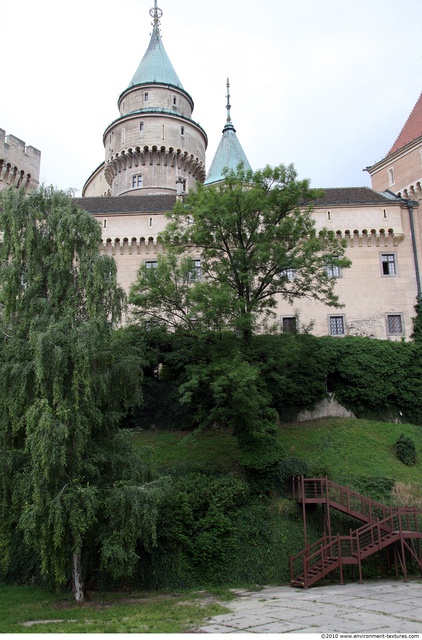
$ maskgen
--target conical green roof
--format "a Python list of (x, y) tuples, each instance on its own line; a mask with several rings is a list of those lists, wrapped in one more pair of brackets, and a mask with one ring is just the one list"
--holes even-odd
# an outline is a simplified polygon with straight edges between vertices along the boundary
[(250, 164), (237, 137), (235, 129), (231, 122), (230, 111), (231, 107), (230, 103), (229, 86), (229, 80), (227, 80), (227, 121), (222, 133), (223, 134), (212, 162), (206, 179), (205, 184), (210, 184), (224, 180), (224, 169), (235, 170), (241, 162), (246, 170), (251, 170)]
[(223, 170), (226, 168), (235, 170), (240, 163), (243, 163), (245, 169), (249, 170), (251, 167), (236, 135), (236, 131), (232, 125), (227, 125), (223, 130), (223, 134), (208, 173), (205, 184), (209, 184), (224, 180), (224, 175)]
[(136, 85), (154, 83), (167, 84), (176, 86), (183, 90), (183, 87), (165, 50), (161, 37), (159, 29), (158, 9), (155, 7), (153, 27), (150, 43), (128, 87)]

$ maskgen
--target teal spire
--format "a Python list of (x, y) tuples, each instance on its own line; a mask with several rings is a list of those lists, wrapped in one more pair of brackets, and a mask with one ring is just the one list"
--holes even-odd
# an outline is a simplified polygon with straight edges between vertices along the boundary
[(134, 85), (154, 83), (173, 85), (183, 89), (183, 87), (164, 48), (161, 38), (159, 26), (160, 26), (160, 19), (163, 14), (162, 10), (157, 7), (157, 0), (154, 0), (154, 7), (150, 10), (150, 14), (153, 19), (152, 25), (153, 29), (149, 45), (131, 81), (129, 87)]
[(236, 135), (236, 131), (231, 121), (230, 86), (229, 78), (227, 80), (227, 102), (226, 106), (227, 112), (227, 117), (225, 126), (223, 130), (223, 134), (208, 173), (205, 184), (211, 184), (224, 180), (223, 169), (235, 170), (240, 163), (243, 163), (245, 169), (250, 171), (251, 167)]

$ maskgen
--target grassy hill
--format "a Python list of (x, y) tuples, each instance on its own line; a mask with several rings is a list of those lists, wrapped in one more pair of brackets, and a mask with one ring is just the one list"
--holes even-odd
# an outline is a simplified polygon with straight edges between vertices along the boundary
[[(356, 480), (363, 477), (376, 478), (388, 478), (395, 482), (414, 485), (415, 497), (418, 497), (418, 489), (422, 490), (422, 427), (408, 424), (397, 424), (364, 420), (332, 418), (280, 425), (279, 436), (288, 456), (304, 459), (313, 470), (322, 472), (340, 484), (354, 484)], [(154, 466), (161, 471), (169, 471), (173, 468), (182, 466), (200, 470), (216, 470), (229, 473), (240, 473), (236, 439), (224, 429), (198, 433), (149, 430), (137, 432), (135, 436), (139, 446), (149, 446)], [(406, 466), (394, 455), (394, 444), (402, 433), (411, 438), (415, 442), (418, 458), (415, 466)]]
[[(280, 584), (289, 582), (289, 556), (304, 549), (302, 508), (293, 501), (287, 484), (275, 484), (270, 496), (253, 495), (245, 500), (239, 495), (229, 508), (227, 500), (231, 494), (233, 477), (242, 478), (236, 439), (223, 429), (196, 433), (149, 430), (136, 433), (135, 438), (140, 447), (148, 447), (155, 470), (173, 475), (178, 486), (172, 506), (163, 525), (167, 527), (153, 560), (153, 588), (194, 587), (221, 584), (232, 586), (243, 584)], [(286, 452), (286, 458), (294, 458), (306, 461), (310, 476), (327, 475), (330, 479), (387, 504), (422, 506), (422, 428), (411, 424), (397, 424), (364, 420), (330, 418), (304, 422), (279, 425), (279, 438)], [(394, 454), (394, 444), (402, 433), (414, 441), (417, 454), (416, 465), (406, 466)], [(308, 542), (312, 543), (320, 538), (323, 532), (321, 508), (310, 508), (307, 516)], [(365, 577), (390, 575), (385, 554), (381, 552), (365, 562), (364, 573)], [(347, 533), (362, 523), (334, 511), (331, 518), (333, 532)]]

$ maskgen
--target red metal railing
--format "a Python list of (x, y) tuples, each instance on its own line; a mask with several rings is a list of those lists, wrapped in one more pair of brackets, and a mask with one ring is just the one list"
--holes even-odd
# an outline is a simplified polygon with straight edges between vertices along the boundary
[(325, 478), (308, 478), (301, 477), (293, 479), (293, 496), (298, 502), (313, 503), (324, 503), (360, 519), (367, 522), (372, 522), (378, 518), (383, 519), (394, 512), (395, 508), (384, 505), (358, 493), (346, 487), (337, 484)]
[[(355, 516), (369, 521), (346, 536), (324, 536), (312, 545), (307, 545), (304, 550), (290, 558), (290, 573), (292, 585), (307, 588), (336, 569), (340, 569), (340, 578), (343, 583), (343, 566), (347, 564), (358, 564), (360, 581), (362, 581), (362, 572), (361, 563), (363, 559), (400, 540), (405, 570), (405, 559), (404, 548), (405, 540), (412, 538), (422, 538), (422, 509), (410, 507), (388, 507), (356, 493), (323, 478), (297, 478), (294, 487), (294, 495), (299, 502), (321, 502)], [(419, 546), (419, 556), (414, 556), (422, 572), (422, 560)], [(377, 517), (380, 512), (383, 517)]]

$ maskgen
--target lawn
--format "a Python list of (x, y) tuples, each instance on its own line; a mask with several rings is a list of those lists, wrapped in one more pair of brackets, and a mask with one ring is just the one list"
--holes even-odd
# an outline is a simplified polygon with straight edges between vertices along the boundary
[[(125, 594), (121, 593), (91, 594), (90, 601), (83, 605), (76, 605), (70, 594), (58, 595), (36, 587), (14, 586), (0, 586), (0, 633), (186, 633), (200, 626), (206, 618), (228, 611), (209, 593), (172, 594)], [(229, 597), (228, 593), (217, 596), (219, 600)]]
[[(387, 477), (397, 481), (422, 485), (422, 427), (416, 425), (388, 423), (365, 420), (327, 418), (313, 421), (283, 425), (280, 429), (280, 438), (290, 455), (303, 458), (309, 463), (327, 468), (331, 479), (341, 484), (346, 482), (355, 476)], [(394, 454), (394, 445), (402, 432), (415, 442), (418, 460), (415, 466), (407, 466), (400, 462)]]
[(218, 470), (226, 473), (239, 471), (237, 441), (228, 431), (216, 429), (211, 431), (199, 432), (152, 430), (146, 430), (137, 432), (134, 437), (139, 446), (148, 447), (153, 465), (162, 472), (174, 467), (187, 466), (201, 470)]
[[(303, 458), (310, 464), (327, 469), (331, 479), (340, 483), (347, 483), (353, 476), (384, 476), (400, 482), (422, 485), (422, 427), (408, 424), (401, 424), (344, 418), (327, 418), (317, 420), (279, 425), (279, 436), (288, 456)], [(236, 439), (228, 431), (220, 430), (195, 433), (151, 430), (137, 432), (135, 438), (139, 446), (145, 446), (150, 449), (153, 465), (161, 471), (184, 466), (199, 469), (213, 469), (225, 472), (240, 472)], [(412, 438), (415, 443), (418, 457), (416, 465), (409, 467), (400, 462), (394, 454), (394, 445), (401, 433)]]

